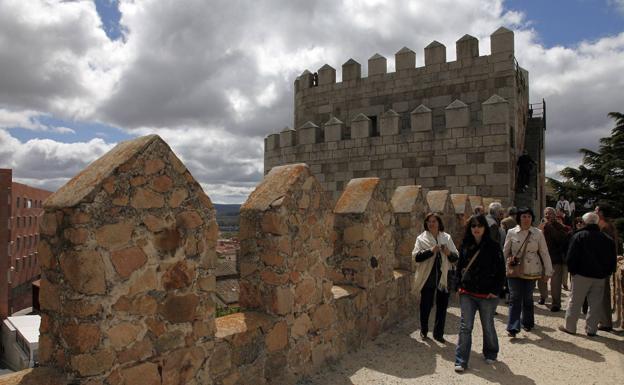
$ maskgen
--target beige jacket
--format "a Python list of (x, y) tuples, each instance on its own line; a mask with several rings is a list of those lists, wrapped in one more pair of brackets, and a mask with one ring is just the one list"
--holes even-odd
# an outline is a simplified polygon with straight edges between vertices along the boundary
[(553, 268), (545, 239), (541, 231), (535, 227), (532, 227), (528, 230), (521, 230), (519, 225), (508, 231), (503, 249), (503, 253), (506, 260), (512, 256), (519, 256), (521, 246), (526, 238), (529, 230), (531, 232), (531, 236), (527, 242), (526, 251), (523, 261), (523, 278), (528, 279), (538, 279), (543, 275), (550, 277), (553, 273)]

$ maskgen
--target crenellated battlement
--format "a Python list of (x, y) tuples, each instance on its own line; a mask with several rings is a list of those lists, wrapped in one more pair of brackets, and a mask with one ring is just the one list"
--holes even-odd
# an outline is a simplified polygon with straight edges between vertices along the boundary
[(308, 89), (319, 92), (325, 92), (331, 89), (337, 89), (351, 86), (353, 81), (370, 82), (383, 82), (415, 75), (421, 75), (474, 66), (498, 63), (497, 70), (506, 70), (504, 62), (513, 61), (514, 53), (514, 32), (502, 26), (490, 36), (490, 55), (479, 56), (479, 39), (467, 34), (456, 41), (456, 61), (447, 62), (446, 46), (435, 40), (424, 48), (424, 67), (416, 67), (416, 53), (407, 47), (403, 47), (395, 53), (395, 72), (391, 73), (387, 72), (387, 58), (377, 53), (368, 59), (368, 77), (362, 77), (362, 65), (350, 57), (342, 66), (342, 82), (336, 82), (337, 76), (336, 69), (328, 64), (324, 64), (314, 73), (306, 69), (295, 81), (295, 90), (296, 94)]
[(450, 193), (491, 196), (508, 203), (512, 201), (515, 181), (515, 158), (522, 151), (528, 112), (527, 73), (517, 65), (514, 55), (514, 33), (502, 26), (490, 36), (490, 54), (479, 56), (479, 40), (467, 34), (456, 41), (456, 60), (448, 62), (446, 47), (435, 40), (424, 48), (424, 66), (416, 67), (417, 53), (405, 46), (395, 54), (395, 72), (388, 72), (388, 59), (376, 53), (368, 60), (368, 76), (363, 77), (362, 65), (351, 58), (342, 65), (342, 79), (338, 83), (336, 69), (326, 64), (313, 73), (306, 69), (295, 81), (295, 110), (293, 127), (267, 136), (265, 140), (265, 172), (277, 165), (300, 162), (306, 162), (335, 201), (350, 179), (361, 177), (378, 177), (385, 180), (387, 195), (397, 186), (411, 184), (418, 178), (424, 189), (449, 189)]
[(193, 384), (222, 383), (290, 384), (348, 353), (412, 314), (417, 299), (412, 290), (415, 268), (411, 252), (427, 211), (441, 211), (449, 234), (457, 234), (463, 225), (456, 215), (466, 203), (445, 191), (430, 191), (425, 195), (419, 185), (398, 186), (389, 200), (384, 193), (384, 181), (379, 178), (352, 178), (335, 204), (324, 198), (324, 190), (308, 165), (299, 163), (273, 168), (242, 205), (240, 215), (240, 298), (241, 312), (216, 318), (214, 299), (217, 226), (213, 204), (186, 168), (161, 138), (153, 135), (121, 143), (72, 179), (45, 202), (39, 251), (42, 263), (41, 300), (42, 317), (39, 357), (42, 366), (23, 379), (44, 377), (57, 383), (94, 384)]

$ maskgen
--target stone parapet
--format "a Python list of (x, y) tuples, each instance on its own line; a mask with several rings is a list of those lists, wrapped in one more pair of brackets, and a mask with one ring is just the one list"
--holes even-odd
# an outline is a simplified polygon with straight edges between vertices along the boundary
[(391, 203), (386, 197), (383, 182), (378, 178), (351, 178), (335, 207), (307, 164), (293, 164), (273, 168), (240, 209), (240, 304), (243, 311), (215, 319), (214, 295), (217, 228), (213, 205), (183, 164), (158, 136), (149, 136), (122, 143), (77, 175), (46, 202), (39, 253), (43, 268), (41, 292), (42, 317), (39, 355), (43, 368), (12, 377), (21, 385), (47, 376), (42, 383), (121, 384), (292, 384), (358, 347), (411, 314), (417, 300), (411, 292), (415, 266), (410, 252), (427, 210), (437, 210), (453, 216), (457, 211), (447, 191), (430, 191), (425, 200), (421, 186), (407, 185), (393, 190)]
[(391, 203), (395, 218), (395, 236), (396, 240), (395, 251), (395, 268), (411, 272), (415, 272), (415, 261), (411, 254), (413, 250), (417, 236), (423, 231), (423, 226), (425, 214), (430, 211), (428, 204), (424, 197), (421, 186), (413, 185), (411, 186), (401, 186), (397, 187), (391, 199)]
[(136, 383), (140, 377), (145, 384), (160, 384), (163, 378), (191, 384), (199, 384), (195, 377), (211, 349), (214, 335), (214, 306), (212, 295), (215, 289), (215, 248), (218, 231), (213, 205), (186, 168), (160, 137), (153, 135), (121, 143), (68, 182), (45, 202), (39, 247), (42, 270), (40, 303), (42, 312), (39, 358), (42, 365), (58, 368), (78, 380)]

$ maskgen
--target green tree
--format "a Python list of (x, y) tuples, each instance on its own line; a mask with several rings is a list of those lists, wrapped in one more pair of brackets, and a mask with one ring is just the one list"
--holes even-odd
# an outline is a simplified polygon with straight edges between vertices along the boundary
[(617, 217), (624, 217), (624, 172), (624, 114), (619, 112), (611, 112), (607, 115), (615, 120), (615, 125), (609, 137), (601, 138), (598, 150), (594, 151), (584, 148), (579, 150), (583, 155), (583, 162), (578, 168), (568, 167), (559, 172), (564, 178), (563, 182), (550, 178), (548, 179), (557, 193), (574, 198), (578, 208), (578, 204), (583, 204), (588, 201), (592, 202), (606, 202), (615, 210)]

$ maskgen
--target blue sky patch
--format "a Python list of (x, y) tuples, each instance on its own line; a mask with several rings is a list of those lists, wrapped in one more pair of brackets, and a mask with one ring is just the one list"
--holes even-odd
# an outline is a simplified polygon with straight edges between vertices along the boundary
[[(114, 143), (120, 141), (129, 139), (135, 137), (126, 133), (119, 128), (101, 123), (73, 121), (59, 119), (49, 116), (44, 115), (38, 117), (37, 121), (43, 125), (49, 127), (48, 131), (33, 130), (17, 127), (8, 129), (12, 136), (23, 142), (33, 139), (40, 138), (44, 138), (66, 143), (87, 142), (94, 138), (101, 138), (108, 143)], [(74, 132), (59, 132), (54, 128), (69, 128)]]
[(617, 9), (614, 3), (607, 0), (509, 0), (504, 3), (506, 10), (522, 11), (530, 23), (529, 25), (539, 33), (539, 37), (544, 46), (548, 48), (560, 45), (569, 47), (575, 46), (581, 41), (587, 40), (594, 41), (604, 37), (615, 35), (621, 33), (624, 22), (624, 14)]
[(120, 24), (121, 14), (119, 10), (119, 0), (94, 0), (97, 12), (102, 22), (104, 31), (111, 40), (115, 40), (123, 38), (124, 30)]

